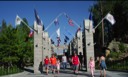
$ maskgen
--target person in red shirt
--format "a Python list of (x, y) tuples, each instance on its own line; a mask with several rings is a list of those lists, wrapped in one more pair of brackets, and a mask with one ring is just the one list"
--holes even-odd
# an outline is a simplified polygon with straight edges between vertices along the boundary
[(76, 53), (74, 53), (74, 56), (72, 58), (72, 62), (74, 74), (78, 74), (78, 69), (80, 62), (78, 57)]
[(45, 59), (44, 58), (44, 62), (46, 73), (47, 74), (48, 74), (49, 64), (49, 59), (47, 55)]
[(53, 74), (54, 73), (55, 74), (56, 65), (57, 61), (55, 56), (54, 55), (53, 53), (52, 56), (50, 59), (51, 66)]

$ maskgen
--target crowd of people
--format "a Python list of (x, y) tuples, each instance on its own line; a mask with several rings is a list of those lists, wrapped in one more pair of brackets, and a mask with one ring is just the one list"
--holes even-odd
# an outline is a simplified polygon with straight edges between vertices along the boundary
[[(79, 56), (75, 53), (74, 54), (71, 58), (67, 59), (66, 55), (64, 54), (66, 53), (64, 53), (60, 61), (60, 58), (57, 58), (53, 53), (52, 56), (49, 58), (47, 55), (46, 58), (44, 60), (44, 65), (47, 76), (50, 69), (54, 75), (56, 72), (56, 70), (58, 75), (60, 73), (60, 69), (61, 65), (64, 71), (67, 67), (67, 63), (69, 62), (70, 64), (70, 68), (74, 69), (73, 70), (73, 73), (76, 74), (78, 74), (79, 68), (81, 71), (83, 62), (83, 58), (81, 54), (81, 52)], [(106, 69), (107, 69), (105, 61), (105, 58), (102, 54), (99, 60), (99, 66), (101, 70), (100, 71), (101, 76), (100, 74), (100, 76), (106, 77)], [(90, 67), (86, 67), (90, 69), (90, 73), (92, 77), (94, 77), (95, 65), (95, 61), (93, 57), (90, 57), (90, 59), (88, 65)], [(103, 75), (102, 73), (103, 70)]]

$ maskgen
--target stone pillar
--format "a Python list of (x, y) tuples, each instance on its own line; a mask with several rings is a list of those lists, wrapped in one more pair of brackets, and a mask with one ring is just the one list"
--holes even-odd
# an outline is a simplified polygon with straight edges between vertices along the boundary
[[(94, 58), (94, 48), (93, 38), (92, 25), (92, 21), (88, 20), (84, 20), (85, 34), (85, 43), (86, 57), (86, 65), (87, 71), (89, 71), (88, 64), (91, 56), (92, 57)], [(95, 60), (96, 59), (94, 59), (94, 60)]]
[(49, 37), (48, 32), (43, 32), (43, 60), (46, 56), (51, 57), (51, 41)]
[(82, 37), (82, 31), (78, 31), (77, 36), (77, 45), (78, 55), (81, 55), (79, 53), (81, 52), (83, 56), (83, 50)]
[(72, 55), (72, 51), (71, 42), (69, 44), (69, 49), (70, 55)]
[(42, 26), (36, 24), (38, 23), (34, 22), (34, 29), (38, 31), (36, 33), (34, 30), (34, 74), (40, 74), (42, 71), (42, 62), (41, 64), (42, 60), (42, 53), (43, 55), (42, 50)]

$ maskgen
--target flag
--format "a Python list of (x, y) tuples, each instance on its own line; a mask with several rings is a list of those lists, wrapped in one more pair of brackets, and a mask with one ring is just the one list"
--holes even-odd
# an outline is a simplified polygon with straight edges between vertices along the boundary
[(65, 15), (67, 19), (69, 19), (71, 18), (66, 14)]
[(51, 43), (54, 44), (54, 42), (51, 38)]
[(34, 33), (34, 32), (31, 28), (30, 30), (29, 37), (32, 37)]
[(57, 46), (59, 46), (61, 41), (59, 36), (58, 38), (57, 36)]
[(57, 37), (60, 37), (60, 28), (58, 28), (56, 32), (57, 33)]
[(61, 46), (60, 45), (60, 41), (57, 41), (57, 47)]
[(64, 39), (64, 42), (67, 43), (67, 41), (68, 40)]
[(89, 20), (92, 20), (92, 13), (90, 11)]
[(77, 30), (77, 32), (81, 30), (80, 26)]
[(22, 20), (18, 15), (16, 16), (15, 25), (20, 25)]
[(74, 26), (72, 19), (69, 19), (68, 21), (69, 25)]
[[(94, 30), (93, 21), (92, 21), (92, 13), (90, 12), (90, 14), (89, 14), (89, 19), (91, 22), (89, 22), (89, 32), (92, 29), (92, 32), (95, 33), (95, 29)], [(91, 22), (92, 22), (92, 23)]]
[(65, 35), (65, 39), (68, 40), (70, 39)]
[(105, 20), (106, 19), (113, 25), (114, 25), (116, 21), (115, 20), (113, 16), (109, 13), (105, 16)]
[(37, 24), (41, 26), (42, 24), (40, 19), (38, 15), (36, 10), (34, 8), (35, 16)]
[(58, 19), (56, 18), (54, 22), (55, 25), (59, 25)]
[(61, 43), (60, 37), (57, 37), (57, 41), (60, 41)]

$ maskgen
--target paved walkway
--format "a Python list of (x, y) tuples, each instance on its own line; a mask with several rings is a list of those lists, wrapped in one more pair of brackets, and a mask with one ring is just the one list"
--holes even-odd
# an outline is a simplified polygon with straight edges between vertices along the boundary
[[(40, 74), (34, 74), (32, 68), (31, 70), (27, 70), (21, 73), (17, 74), (10, 75), (4, 76), (1, 77), (91, 77), (89, 73), (84, 71), (79, 71), (79, 74), (78, 75), (74, 75), (72, 71), (73, 70), (65, 69), (67, 70), (62, 70), (61, 69), (60, 74), (52, 74), (50, 71), (49, 75), (44, 74), (46, 73)], [(128, 73), (124, 72), (120, 72), (110, 71), (105, 72), (107, 73), (107, 76), (105, 77), (128, 77)], [(97, 70), (95, 72), (95, 77), (100, 77), (100, 72), (101, 71)]]

